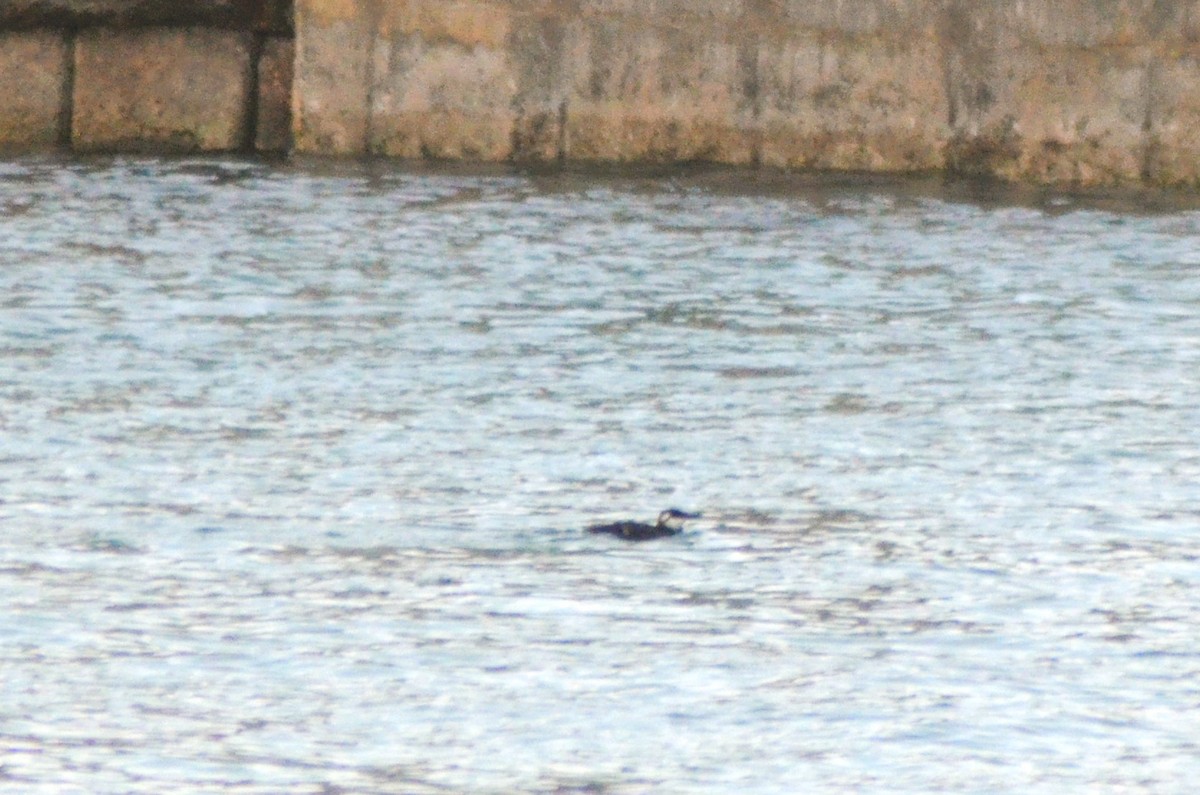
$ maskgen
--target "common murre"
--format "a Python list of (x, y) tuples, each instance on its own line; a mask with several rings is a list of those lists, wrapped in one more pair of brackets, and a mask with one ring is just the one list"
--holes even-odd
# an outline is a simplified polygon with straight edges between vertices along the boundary
[(673, 508), (662, 511), (654, 525), (639, 522), (627, 521), (594, 525), (586, 528), (586, 532), (594, 534), (609, 534), (630, 541), (642, 541), (674, 535), (681, 532), (685, 520), (699, 518), (702, 514), (685, 512)]

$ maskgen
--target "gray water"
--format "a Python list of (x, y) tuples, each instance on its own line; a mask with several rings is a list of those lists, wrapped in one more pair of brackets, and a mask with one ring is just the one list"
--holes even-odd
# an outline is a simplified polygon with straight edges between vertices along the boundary
[[(699, 181), (404, 172), (387, 168), (118, 159), (83, 162), (0, 163), (0, 789), (26, 793), (647, 792), (683, 793), (1189, 791), (1200, 778), (1200, 213), (1089, 208), (1066, 198), (1025, 206), (862, 182), (737, 191)], [(580, 532), (591, 521), (652, 517), (669, 505), (705, 513), (680, 536), (637, 546)]]

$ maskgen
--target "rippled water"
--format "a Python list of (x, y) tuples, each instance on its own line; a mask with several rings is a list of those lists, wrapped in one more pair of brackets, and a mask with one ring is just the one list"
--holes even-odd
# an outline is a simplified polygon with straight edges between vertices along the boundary
[[(271, 166), (237, 161), (104, 160), (0, 163), (0, 788), (24, 792), (671, 792), (1188, 791), (1200, 777), (1200, 581), (1200, 213), (1088, 209), (1065, 198), (1026, 207), (864, 182), (737, 191), (699, 181), (408, 173), (381, 167)], [(667, 505), (705, 512), (682, 536), (638, 546), (580, 533), (589, 521), (652, 517)]]

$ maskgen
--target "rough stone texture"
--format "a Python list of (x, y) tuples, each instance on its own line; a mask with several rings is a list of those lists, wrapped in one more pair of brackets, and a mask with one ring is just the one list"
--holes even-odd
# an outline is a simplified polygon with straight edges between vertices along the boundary
[(943, 166), (943, 146), (948, 130), (946, 97), (942, 90), (940, 52), (926, 37), (903, 43), (876, 36), (862, 38), (824, 37), (815, 35), (760, 47), (756, 63), (757, 109), (762, 133), (761, 162), (768, 165), (795, 168), (884, 171), (923, 171)]
[(124, 32), (100, 30), (81, 32), (76, 41), (72, 145), (79, 151), (205, 151), (241, 149), (247, 142), (251, 45), (251, 34), (205, 29), (150, 29)]
[(1200, 4), (1195, 0), (1031, 0), (1019, 3), (979, 3), (969, 0), (486, 0), (297, 0), (299, 46), (296, 77), (297, 147), (304, 151), (515, 161), (714, 162), (797, 168), (950, 172), (1047, 183), (1098, 184), (1200, 184)]
[(1200, 47), (1192, 47), (1176, 56), (1157, 60), (1151, 65), (1149, 82), (1150, 122), (1143, 176), (1147, 183), (1159, 186), (1184, 186), (1200, 189), (1200, 90)]
[[(895, 25), (932, 25), (926, 4), (916, 0), (821, 4), (764, 0), (726, 2), (595, 0), (405, 0), (298, 0), (300, 54), (297, 60), (297, 148), (310, 151), (365, 152), (414, 157), (533, 161), (683, 162), (693, 161), (831, 168), (927, 169), (940, 166), (946, 114), (936, 37), (894, 37)], [(925, 78), (915, 92), (907, 86), (914, 72)]]
[(0, 29), (44, 28), (48, 27), (75, 28), (98, 26), (121, 28), (148, 26), (187, 26), (194, 25), (278, 33), (289, 33), (292, 26), (290, 0), (0, 0)]
[(408, 157), (502, 160), (510, 154), (515, 114), (513, 106), (514, 80), (507, 48), (508, 10), (502, 3), (421, 0), (399, 3), (382, 0), (325, 0), (297, 4), (298, 25), (294, 106), (295, 147), (300, 151), (351, 154), (369, 153)]
[(392, 47), (379, 46), (376, 53), (371, 111), (372, 119), (367, 142), (368, 152), (388, 155), (442, 159), (504, 160), (510, 154), (514, 117), (513, 103), (514, 83), (510, 63), (502, 51), (483, 46), (464, 48), (454, 42), (445, 43), (413, 37), (394, 41)]
[(378, 4), (369, 0), (328, 1), (320, 3), (299, 3), (296, 8), (295, 72), (292, 101), (294, 146), (297, 151), (341, 155), (365, 154), (369, 149), (373, 73), (372, 54), (378, 32)]
[[(533, 160), (711, 162), (835, 168), (925, 169), (939, 166), (944, 130), (927, 122), (946, 118), (938, 51), (933, 36), (884, 39), (898, 25), (931, 24), (926, 4), (913, 0), (823, 4), (817, 9), (806, 3), (589, 0), (525, 2), (513, 0), (299, 0), (301, 55), (297, 63), (297, 92), (306, 113), (298, 122), (300, 149), (371, 152), (413, 157)], [(318, 107), (338, 103), (337, 89), (369, 98), (366, 119), (347, 111), (319, 114)], [(346, 70), (346, 50), (373, 53), (361, 69)], [(926, 78), (915, 92), (906, 85), (914, 72)], [(341, 41), (341, 52), (316, 41)]]
[(23, 150), (52, 148), (60, 142), (66, 118), (65, 93), (68, 73), (68, 47), (63, 34), (50, 31), (31, 31), (0, 34), (0, 150)]
[(291, 39), (276, 37), (264, 41), (258, 62), (258, 89), (256, 119), (255, 150), (262, 152), (285, 152), (291, 149), (291, 101), (293, 78), (294, 45)]
[(698, 19), (676, 26), (653, 25), (633, 15), (627, 19), (585, 20), (578, 37), (565, 51), (563, 72), (571, 81), (556, 90), (565, 120), (564, 157), (587, 161), (647, 161), (664, 162), (703, 161), (748, 164), (757, 160), (758, 131), (755, 115), (755, 97), (749, 93), (745, 64), (758, 58), (753, 44), (741, 46), (718, 34), (719, 25), (710, 19)]
[[(1100, 20), (1077, 12), (1078, 27), (1064, 29), (1053, 15), (1035, 25), (1029, 18), (990, 18), (972, 5), (950, 13), (945, 22), (946, 80), (952, 136), (947, 146), (947, 166), (957, 172), (1045, 182), (1113, 183), (1142, 177), (1149, 109), (1149, 66), (1153, 57), (1150, 47), (1128, 44), (1118, 15)], [(1117, 47), (1100, 46), (1109, 39), (1121, 42)]]

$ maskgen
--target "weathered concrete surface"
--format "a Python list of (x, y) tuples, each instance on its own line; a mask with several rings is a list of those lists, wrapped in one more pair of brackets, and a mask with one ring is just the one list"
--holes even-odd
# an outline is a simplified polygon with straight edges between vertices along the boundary
[(1152, 63), (1149, 76), (1151, 117), (1145, 147), (1144, 175), (1147, 182), (1161, 186), (1185, 185), (1200, 189), (1200, 53), (1194, 48), (1188, 48), (1179, 57)]
[(0, 86), (5, 87), (0, 92), (0, 150), (25, 150), (48, 149), (59, 144), (63, 135), (67, 109), (65, 91), (68, 68), (68, 46), (62, 33), (51, 31), (0, 34)]
[(365, 154), (369, 149), (373, 73), (371, 63), (378, 34), (378, 9), (354, 0), (347, 0), (340, 6), (332, 3), (309, 7), (304, 33), (296, 37), (295, 67), (297, 76), (303, 73), (303, 85), (294, 84), (292, 105), (294, 145), (298, 151), (338, 155)]
[(628, 2), (624, 0), (298, 0), (297, 145), (300, 150), (494, 160), (669, 162), (694, 161), (844, 169), (919, 170), (942, 166), (947, 114), (935, 17), (919, 0), (814, 5), (761, 0)]
[(956, 171), (1038, 182), (1114, 183), (1145, 178), (1147, 135), (1152, 125), (1152, 67), (1162, 40), (1129, 10), (1146, 3), (1104, 3), (1110, 14), (1096, 14), (1098, 3), (1064, 0), (1052, 12), (1048, 4), (1031, 4), (1026, 10), (956, 2), (943, 18), (943, 35), (952, 137), (947, 146), (947, 166)]
[(294, 126), (299, 151), (516, 161), (711, 162), (805, 168), (908, 172), (938, 169), (1024, 181), (1085, 184), (1199, 184), (1200, 173), (1200, 6), (1193, 0), (1028, 0), (1018, 3), (979, 3), (966, 0), (566, 0), (296, 0), (297, 43)]
[[(396, 156), (459, 159), (503, 160), (512, 154), (512, 138), (518, 109), (514, 103), (517, 80), (513, 73), (512, 52), (505, 39), (511, 24), (511, 10), (493, 3), (438, 2), (422, 0), (387, 5), (378, 25), (380, 35), (373, 48), (370, 118), (366, 147), (370, 152)], [(419, 29), (431, 35), (414, 35)]]
[(258, 58), (258, 90), (256, 111), (255, 150), (261, 152), (281, 153), (291, 150), (291, 95), (293, 74), (294, 44), (290, 38), (272, 37), (265, 40)]
[[(526, 31), (517, 39), (534, 51), (521, 60), (519, 73), (528, 116), (564, 124), (558, 144), (563, 158), (588, 161), (710, 161), (749, 164), (757, 160), (756, 96), (747, 90), (757, 55), (721, 33), (721, 28), (734, 22), (722, 15), (689, 13), (682, 9), (683, 17), (670, 20), (632, 13), (609, 19), (599, 18), (584, 25), (541, 24), (541, 30)], [(533, 148), (525, 154), (534, 158), (540, 153)], [(545, 53), (536, 53), (537, 44), (547, 49)]]
[(855, 36), (826, 38), (815, 34), (785, 42), (759, 45), (756, 78), (759, 89), (757, 125), (761, 131), (761, 162), (776, 166), (827, 169), (882, 171), (921, 171), (941, 167), (947, 105), (940, 81), (940, 52), (925, 36), (900, 42), (884, 31)]
[(571, 81), (563, 95), (570, 157), (585, 159), (707, 160), (804, 168), (918, 170), (940, 166), (940, 136), (928, 119), (945, 119), (945, 101), (940, 87), (938, 52), (930, 39), (931, 22), (924, 3), (857, 3), (852, 11), (840, 12), (838, 4), (668, 2), (643, 6), (630, 4), (619, 14), (577, 24), (583, 43), (565, 65)]
[(209, 29), (149, 29), (130, 31), (90, 30), (79, 34), (75, 44), (75, 56), (72, 146), (78, 151), (168, 151), (181, 152), (242, 149), (246, 142), (251, 84), (251, 34)]
[(75, 29), (99, 26), (124, 29), (145, 26), (202, 26), (276, 33), (291, 33), (291, 0), (0, 0), (0, 29), (57, 28)]

